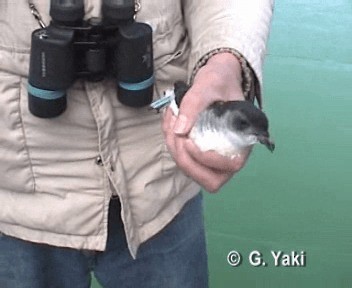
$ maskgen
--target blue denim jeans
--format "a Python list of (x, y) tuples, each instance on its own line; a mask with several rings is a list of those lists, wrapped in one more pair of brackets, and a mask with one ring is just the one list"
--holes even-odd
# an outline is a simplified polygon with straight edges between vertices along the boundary
[(207, 260), (203, 220), (202, 197), (199, 195), (189, 201), (176, 218), (158, 234), (141, 246), (138, 252), (137, 259), (133, 260), (128, 251), (122, 222), (120, 218), (120, 208), (118, 200), (112, 200), (110, 204), (107, 249), (103, 252), (77, 250), (32, 243), (10, 237), (0, 234), (0, 288), (89, 288), (91, 281), (91, 272), (93, 272), (96, 278), (104, 288), (134, 287), (153, 288), (199, 288), (208, 287), (208, 281)]

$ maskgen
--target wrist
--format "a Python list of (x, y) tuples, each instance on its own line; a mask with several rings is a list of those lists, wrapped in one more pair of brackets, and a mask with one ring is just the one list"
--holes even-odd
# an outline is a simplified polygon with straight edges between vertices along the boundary
[[(234, 89), (236, 87), (236, 94), (238, 94), (240, 89), (243, 97), (248, 100), (253, 101), (253, 75), (246, 59), (236, 50), (232, 48), (219, 48), (213, 50), (206, 54), (199, 60), (194, 68), (191, 76), (190, 83), (193, 83), (196, 79), (198, 74), (202, 74), (202, 70), (213, 70), (218, 67), (217, 71), (213, 71), (213, 75), (217, 78), (217, 76), (228, 83), (228, 81), (232, 81)], [(210, 63), (215, 65), (206, 65)]]
[(223, 52), (225, 53), (219, 53), (213, 56), (207, 60), (206, 64), (201, 67), (198, 71), (194, 78), (193, 87), (209, 87), (206, 89), (213, 89), (218, 92), (215, 94), (221, 94), (221, 100), (225, 101), (240, 100), (245, 100), (242, 88), (242, 70), (241, 65), (239, 61), (235, 56), (230, 53)]
[(242, 92), (242, 81), (243, 83), (242, 74), (242, 70), (241, 65), (237, 57), (232, 54), (227, 52), (223, 52), (215, 55), (210, 58), (205, 66), (208, 67), (214, 71), (225, 85), (231, 85), (235, 89)]

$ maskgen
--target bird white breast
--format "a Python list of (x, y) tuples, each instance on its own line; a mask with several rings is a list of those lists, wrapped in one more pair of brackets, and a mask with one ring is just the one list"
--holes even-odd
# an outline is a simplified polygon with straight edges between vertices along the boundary
[(228, 130), (226, 131), (213, 130), (209, 129), (204, 130), (200, 130), (194, 127), (191, 131), (189, 136), (199, 148), (202, 151), (215, 151), (220, 154), (224, 156), (231, 157), (235, 157), (245, 148), (258, 142), (256, 137), (253, 135), (240, 135)]

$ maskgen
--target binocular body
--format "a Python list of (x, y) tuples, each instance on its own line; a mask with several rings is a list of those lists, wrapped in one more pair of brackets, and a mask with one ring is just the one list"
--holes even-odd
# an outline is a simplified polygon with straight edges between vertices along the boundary
[(28, 83), (28, 103), (30, 112), (37, 117), (46, 118), (56, 117), (65, 111), (67, 105), (66, 92), (76, 79), (81, 78), (91, 81), (100, 81), (107, 77), (113, 77), (116, 81), (118, 99), (123, 104), (133, 107), (142, 107), (152, 102), (154, 78), (153, 63), (152, 28), (147, 24), (134, 21), (135, 10), (134, 1), (128, 0), (121, 1), (105, 0), (102, 7), (103, 18), (92, 18), (86, 21), (83, 20), (84, 12), (83, 0), (70, 0), (66, 1), (52, 0), (50, 10), (52, 20), (49, 26), (34, 31), (32, 35), (29, 76)]

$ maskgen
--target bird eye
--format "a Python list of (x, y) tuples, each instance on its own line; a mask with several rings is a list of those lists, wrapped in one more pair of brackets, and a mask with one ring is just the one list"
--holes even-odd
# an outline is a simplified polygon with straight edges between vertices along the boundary
[(247, 121), (244, 119), (239, 119), (235, 122), (237, 122), (236, 125), (237, 123), (236, 127), (237, 126), (239, 130), (244, 130), (250, 126), (248, 122), (249, 121)]

